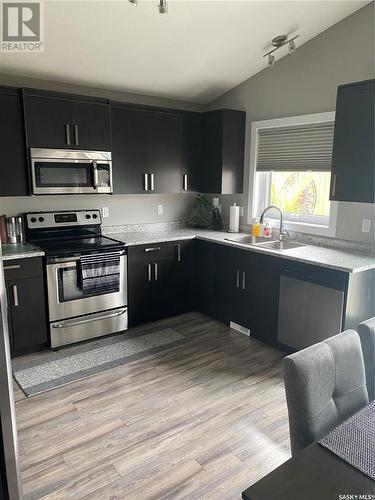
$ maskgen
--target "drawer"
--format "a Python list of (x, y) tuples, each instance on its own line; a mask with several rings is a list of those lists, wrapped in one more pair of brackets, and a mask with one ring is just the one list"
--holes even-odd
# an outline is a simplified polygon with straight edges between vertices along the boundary
[(3, 261), (3, 265), (5, 278), (6, 281), (17, 279), (27, 278), (37, 276), (41, 276), (43, 273), (43, 266), (41, 257), (31, 257), (29, 258), (19, 259), (15, 259), (7, 260)]
[(128, 248), (128, 253), (129, 263), (136, 262), (151, 262), (159, 259), (163, 259), (168, 258), (172, 259), (176, 256), (176, 252), (177, 242), (164, 242), (162, 243), (151, 243), (146, 245), (142, 245), (132, 246)]

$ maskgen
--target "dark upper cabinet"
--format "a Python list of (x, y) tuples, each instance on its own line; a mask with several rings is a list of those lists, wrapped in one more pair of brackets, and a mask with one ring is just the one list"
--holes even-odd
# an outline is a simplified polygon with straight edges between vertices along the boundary
[(202, 115), (198, 113), (185, 113), (182, 118), (183, 137), (182, 142), (182, 154), (181, 177), (181, 191), (183, 192), (196, 191), (194, 192), (200, 191), (200, 173), (202, 162), (202, 148), (203, 144), (202, 137)]
[(177, 193), (181, 191), (182, 129), (182, 115), (178, 113), (157, 111), (127, 107), (117, 103), (112, 103), (111, 119), (113, 164), (114, 192), (119, 193)]
[(4, 270), (7, 292), (9, 325), (10, 335), (11, 351), (13, 355), (21, 354), (38, 350), (42, 347), (46, 346), (48, 341), (47, 337), (46, 314), (44, 284), (42, 262), (42, 258), (29, 258), (27, 259), (13, 260), (4, 262)]
[(101, 150), (110, 150), (111, 143), (110, 130), (110, 110), (108, 101), (99, 99), (81, 98), (64, 94), (57, 95), (47, 92), (24, 89), (24, 101), (27, 143), (29, 147), (44, 148), (82, 149)]
[(374, 103), (374, 80), (338, 86), (332, 165), (330, 200), (374, 203), (374, 197)]
[(239, 193), (243, 193), (244, 154), (245, 140), (245, 121), (246, 113), (241, 111), (223, 109), (202, 114), (202, 135), (203, 147), (201, 164), (200, 189), (202, 192), (228, 194)]
[(73, 141), (75, 146), (80, 149), (98, 150), (111, 151), (110, 116), (110, 110), (107, 102), (101, 103), (92, 103), (75, 101), (71, 103), (71, 121), (73, 129)]
[(149, 171), (149, 166), (147, 142), (147, 122), (148, 112), (112, 105), (111, 112), (112, 144), (112, 156), (113, 176), (114, 192), (124, 194), (145, 192), (146, 185), (145, 178)]
[(181, 177), (182, 143), (182, 116), (176, 113), (150, 112), (148, 122), (148, 148), (150, 175), (150, 189), (157, 193), (180, 193)]
[(7, 87), (0, 87), (0, 127), (1, 131), (0, 138), (0, 147), (2, 156), (1, 167), (0, 196), (24, 196), (28, 194), (27, 165), (24, 128), (23, 117), (22, 98), (19, 90)]

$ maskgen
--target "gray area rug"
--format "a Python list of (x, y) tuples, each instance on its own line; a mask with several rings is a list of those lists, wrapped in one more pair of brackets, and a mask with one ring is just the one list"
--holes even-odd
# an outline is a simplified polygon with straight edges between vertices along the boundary
[(125, 333), (65, 348), (56, 352), (49, 351), (12, 360), (13, 376), (23, 392), (28, 397), (127, 363), (154, 353), (162, 351), (183, 343), (187, 340), (184, 336), (171, 329), (163, 329), (152, 333), (138, 334)]

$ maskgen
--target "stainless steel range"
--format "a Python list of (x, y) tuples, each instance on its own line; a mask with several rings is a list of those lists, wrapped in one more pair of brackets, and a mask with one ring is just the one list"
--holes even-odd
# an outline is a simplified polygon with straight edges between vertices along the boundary
[(51, 347), (53, 348), (125, 330), (128, 325), (127, 298), (127, 259), (125, 244), (101, 235), (101, 215), (99, 210), (75, 210), (71, 211), (29, 213), (25, 216), (27, 240), (42, 248), (46, 254), (46, 273)]

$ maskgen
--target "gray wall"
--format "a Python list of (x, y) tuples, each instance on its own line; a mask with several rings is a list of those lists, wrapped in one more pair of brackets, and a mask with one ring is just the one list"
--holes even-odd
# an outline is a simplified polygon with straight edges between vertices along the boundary
[[(247, 208), (247, 192), (249, 169), (250, 130), (251, 122), (266, 119), (331, 111), (335, 109), (336, 89), (338, 84), (374, 78), (374, 2), (372, 2), (297, 49), (295, 53), (278, 61), (273, 68), (267, 68), (209, 104), (212, 109), (228, 107), (247, 111), (247, 128), (245, 164), (245, 194), (238, 196), (222, 196), (223, 212), (227, 212), (226, 207), (234, 201)], [(366, 242), (374, 242), (374, 204), (344, 203), (340, 202), (338, 210), (337, 238)], [(372, 219), (372, 233), (361, 233), (361, 218)], [(242, 219), (242, 223), (246, 224), (246, 215)]]
[[(20, 197), (8, 197), (0, 198), (0, 214), (14, 215), (20, 213), (32, 211), (84, 209), (109, 207), (109, 217), (103, 219), (103, 226), (127, 224), (154, 223), (186, 220), (195, 195), (187, 193), (183, 194), (169, 195), (146, 194), (138, 195), (100, 195), (42, 196)], [(163, 204), (163, 215), (157, 215), (157, 204)]]

